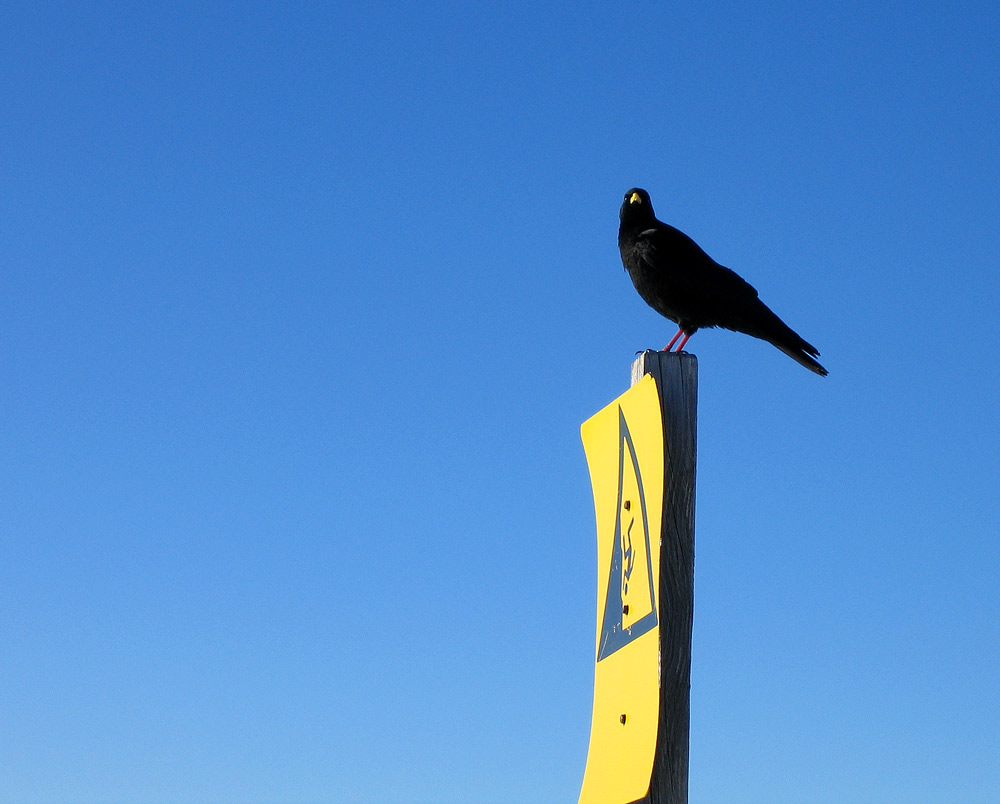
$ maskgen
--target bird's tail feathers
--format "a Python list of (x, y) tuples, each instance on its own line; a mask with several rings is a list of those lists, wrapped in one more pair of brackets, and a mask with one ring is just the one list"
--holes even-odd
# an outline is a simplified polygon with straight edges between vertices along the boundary
[(828, 372), (818, 361), (814, 359), (813, 355), (818, 356), (818, 352), (806, 342), (802, 341), (806, 348), (797, 348), (774, 340), (769, 340), (773, 345), (799, 363), (817, 374), (821, 376), (827, 376)]
[(761, 303), (767, 315), (763, 317), (758, 317), (753, 327), (743, 330), (757, 337), (767, 341), (805, 367), (821, 376), (827, 376), (828, 372), (815, 358), (819, 356), (819, 351), (789, 327), (771, 310)]

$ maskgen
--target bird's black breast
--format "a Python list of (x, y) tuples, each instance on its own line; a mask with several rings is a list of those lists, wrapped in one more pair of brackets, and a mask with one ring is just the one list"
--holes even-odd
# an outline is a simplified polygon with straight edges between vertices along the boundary
[(659, 266), (650, 263), (633, 244), (628, 244), (621, 248), (622, 262), (628, 272), (635, 288), (643, 300), (659, 313), (678, 323), (683, 311), (680, 304), (681, 291), (671, 279), (669, 272), (662, 271)]
[(682, 326), (689, 328), (709, 325), (696, 315), (699, 306), (696, 294), (692, 294), (690, 250), (683, 241), (684, 235), (676, 239), (668, 229), (658, 227), (621, 233), (619, 243), (622, 260), (638, 293), (653, 309)]

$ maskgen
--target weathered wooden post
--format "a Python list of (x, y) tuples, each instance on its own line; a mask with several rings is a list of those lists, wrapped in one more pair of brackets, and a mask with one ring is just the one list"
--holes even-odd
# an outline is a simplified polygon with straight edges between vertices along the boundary
[(632, 388), (585, 423), (581, 429), (594, 491), (598, 544), (598, 592), (594, 706), (589, 752), (579, 804), (687, 804), (691, 643), (693, 615), (694, 505), (696, 450), (697, 360), (692, 354), (645, 351), (632, 364)]

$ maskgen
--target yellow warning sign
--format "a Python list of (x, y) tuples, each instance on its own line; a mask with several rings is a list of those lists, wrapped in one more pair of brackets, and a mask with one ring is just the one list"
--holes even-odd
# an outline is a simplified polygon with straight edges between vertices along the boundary
[(656, 744), (659, 705), (659, 622), (657, 602), (664, 467), (664, 448), (659, 396), (653, 376), (647, 375), (627, 392), (581, 425), (581, 431), (592, 483), (596, 517), (598, 550), (597, 628), (593, 717), (588, 757), (579, 804), (627, 804), (645, 796), (649, 787)]

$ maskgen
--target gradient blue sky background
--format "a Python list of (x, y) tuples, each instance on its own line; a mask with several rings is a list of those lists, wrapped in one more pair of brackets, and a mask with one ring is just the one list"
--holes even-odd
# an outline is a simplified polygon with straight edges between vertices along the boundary
[(640, 301), (618, 261), (617, 209), (628, 186), (647, 187), (657, 212), (751, 281), (785, 321), (820, 348), (831, 377), (820, 380), (765, 343), (717, 330), (694, 336), (701, 377), (691, 772), (691, 804), (986, 804), (1000, 796), (1000, 443), (997, 297), (1000, 293), (1000, 13), (996, 4), (827, 3), (186, 3), (4, 3), (0, 14), (0, 800), (5, 804), (307, 804), (526, 804), (577, 801), (590, 726), (596, 568), (593, 508), (578, 424), (626, 389), (634, 351), (664, 345), (675, 329)]

